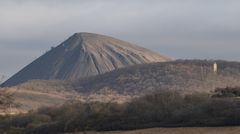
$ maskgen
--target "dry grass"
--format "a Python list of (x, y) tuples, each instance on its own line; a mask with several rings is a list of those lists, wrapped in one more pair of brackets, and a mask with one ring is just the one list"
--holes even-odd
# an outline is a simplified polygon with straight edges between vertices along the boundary
[[(27, 88), (23, 86), (18, 86), (20, 87), (14, 87), (6, 88), (9, 93), (13, 94), (14, 101), (20, 106), (16, 108), (12, 106), (11, 111), (15, 114), (21, 113), (25, 113), (31, 110), (35, 110), (41, 107), (50, 107), (59, 106), (67, 102), (74, 101), (79, 101), (83, 102), (89, 100), (89, 101), (110, 102), (114, 102), (123, 103), (130, 100), (134, 96), (126, 95), (122, 95), (114, 93), (105, 93), (107, 92), (102, 93), (98, 93), (87, 95), (82, 94), (71, 89), (66, 90), (64, 89), (57, 89), (51, 88), (53, 89), (46, 90), (40, 86), (36, 86), (36, 89), (32, 88)], [(0, 113), (1, 115), (1, 111), (0, 109)], [(8, 110), (9, 112), (9, 107)]]
[(240, 131), (240, 127), (204, 127), (202, 128), (198, 127), (194, 127), (192, 128), (159, 128), (147, 129), (131, 131), (123, 131), (105, 132), (88, 132), (82, 133), (84, 132), (74, 133), (77, 134), (238, 134)]

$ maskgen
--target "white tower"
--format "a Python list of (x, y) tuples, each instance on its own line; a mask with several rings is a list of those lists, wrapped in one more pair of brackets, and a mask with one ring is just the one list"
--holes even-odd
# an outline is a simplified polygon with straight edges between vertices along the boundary
[(218, 66), (216, 62), (213, 64), (213, 70), (216, 75), (218, 71)]

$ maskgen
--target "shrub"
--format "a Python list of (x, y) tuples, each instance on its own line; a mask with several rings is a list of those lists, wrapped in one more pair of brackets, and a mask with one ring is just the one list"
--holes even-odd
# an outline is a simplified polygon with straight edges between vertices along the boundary
[(215, 89), (214, 93), (214, 97), (240, 97), (240, 87), (227, 87), (225, 88), (219, 88)]
[(212, 97), (208, 94), (195, 93), (193, 94), (183, 95), (175, 91), (162, 90), (162, 91), (150, 94), (134, 99), (130, 102), (123, 104), (94, 102), (88, 103), (74, 102), (76, 103), (68, 103), (60, 107), (54, 108), (41, 108), (36, 112), (14, 117), (11, 120), (7, 119), (1, 122), (5, 127), (12, 128), (12, 127), (25, 129), (26, 133), (33, 133), (37, 134), (46, 133), (55, 133), (72, 132), (92, 130), (108, 130), (124, 130), (155, 127), (173, 127), (196, 126), (217, 126), (236, 125), (240, 125), (240, 104), (239, 100), (228, 98), (224, 98)]

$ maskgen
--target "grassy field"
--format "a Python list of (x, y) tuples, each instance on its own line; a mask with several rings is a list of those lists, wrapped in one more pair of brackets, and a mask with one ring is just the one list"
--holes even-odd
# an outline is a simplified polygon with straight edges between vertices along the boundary
[(131, 131), (123, 131), (105, 132), (88, 132), (82, 133), (84, 132), (74, 133), (77, 134), (236, 134), (240, 133), (240, 127), (205, 127), (201, 128), (197, 127), (198, 128), (192, 127), (194, 128), (159, 128), (147, 129)]

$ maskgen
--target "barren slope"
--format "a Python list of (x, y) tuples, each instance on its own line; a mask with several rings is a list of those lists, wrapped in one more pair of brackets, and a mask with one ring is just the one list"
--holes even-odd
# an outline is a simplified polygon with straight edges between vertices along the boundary
[(141, 64), (155, 62), (160, 62), (169, 61), (170, 59), (150, 50), (131, 44), (127, 42), (110, 37), (102, 35), (87, 33), (76, 33), (68, 39), (58, 46), (54, 48), (27, 66), (8, 80), (1, 85), (4, 86), (13, 86), (26, 81), (34, 79), (51, 80), (75, 80), (81, 78), (87, 77), (104, 73), (115, 69), (133, 65), (137, 64)]

